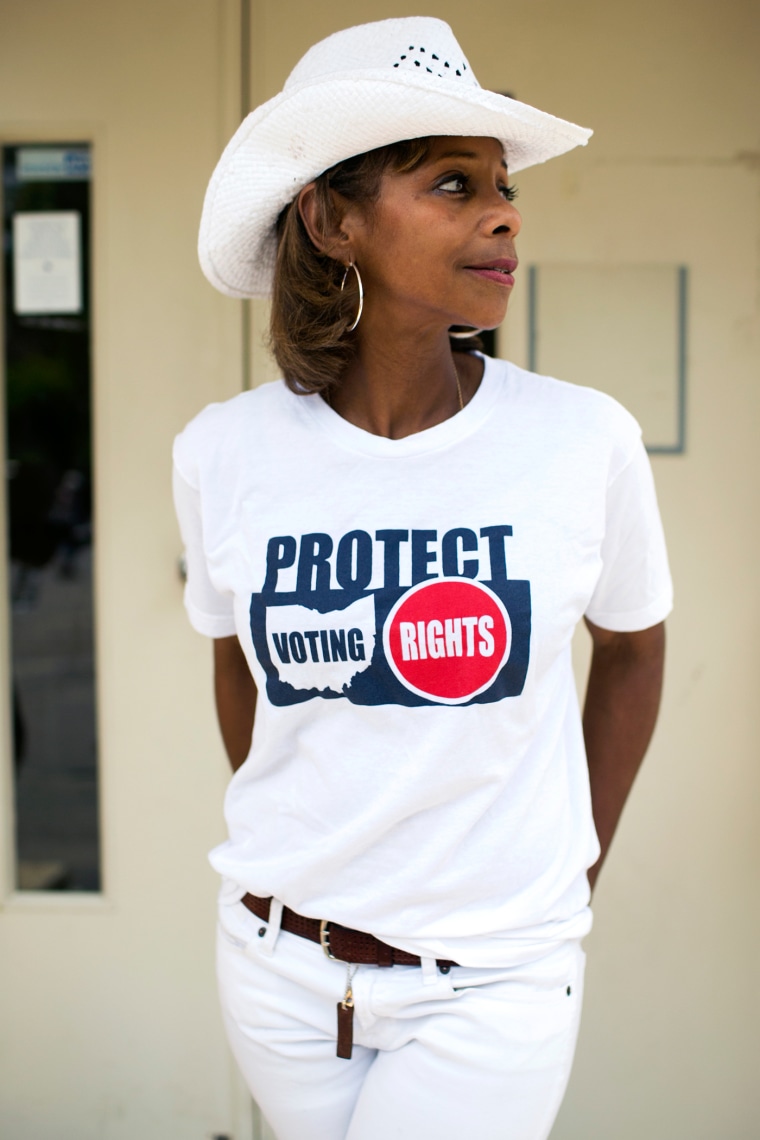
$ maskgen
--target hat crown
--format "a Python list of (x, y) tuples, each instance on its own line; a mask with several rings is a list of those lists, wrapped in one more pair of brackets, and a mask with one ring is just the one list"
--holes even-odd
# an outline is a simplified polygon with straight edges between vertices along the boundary
[(433, 76), (473, 87), (480, 86), (450, 27), (442, 20), (425, 17), (407, 17), (388, 19), (346, 29), (333, 34), (309, 49), (290, 74), (284, 89), (321, 80), (335, 80), (343, 72), (386, 70), (390, 73), (411, 72), (422, 78)]

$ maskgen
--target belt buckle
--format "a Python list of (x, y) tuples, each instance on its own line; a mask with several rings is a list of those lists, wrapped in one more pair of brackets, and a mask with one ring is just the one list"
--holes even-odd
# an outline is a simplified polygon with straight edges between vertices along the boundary
[(330, 944), (329, 930), (330, 922), (327, 920), (321, 920), (319, 926), (319, 939), (321, 947), (328, 958), (332, 960), (337, 960), (335, 956), (331, 951)]

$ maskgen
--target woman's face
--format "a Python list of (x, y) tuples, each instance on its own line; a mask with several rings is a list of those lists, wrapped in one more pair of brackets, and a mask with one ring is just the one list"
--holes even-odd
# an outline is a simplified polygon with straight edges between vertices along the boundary
[(501, 146), (494, 138), (440, 137), (435, 139), (429, 156), (417, 169), (406, 173), (388, 172), (383, 176), (379, 199), (368, 214), (350, 207), (343, 226), (351, 238), (351, 253), (361, 272), (365, 290), (365, 313), (381, 325), (398, 329), (410, 323), (420, 329), (461, 325), (493, 329), (504, 319), (517, 261), (514, 242), (522, 221), (513, 203)]

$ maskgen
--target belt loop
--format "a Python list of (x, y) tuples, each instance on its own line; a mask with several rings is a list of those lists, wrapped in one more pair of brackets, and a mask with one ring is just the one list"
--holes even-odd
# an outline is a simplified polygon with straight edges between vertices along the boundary
[(436, 959), (428, 957), (421, 957), (421, 965), (424, 985), (432, 985), (437, 983), (438, 979), (437, 964)]
[(283, 907), (283, 903), (272, 897), (270, 904), (270, 910), (267, 929), (266, 933), (260, 944), (261, 952), (267, 956), (272, 956), (277, 940), (280, 931)]

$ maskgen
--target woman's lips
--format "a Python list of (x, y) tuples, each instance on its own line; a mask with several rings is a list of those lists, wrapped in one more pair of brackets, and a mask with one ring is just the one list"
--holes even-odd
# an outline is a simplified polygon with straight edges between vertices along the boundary
[(516, 259), (499, 259), (479, 265), (467, 266), (468, 271), (506, 287), (514, 286), (514, 278), (513, 274), (518, 264)]
[(514, 276), (510, 273), (501, 270), (486, 268), (468, 267), (469, 271), (474, 273), (479, 276), (493, 281), (502, 286), (514, 286)]

